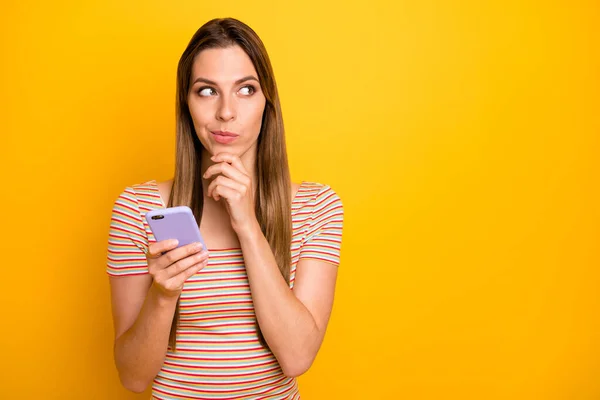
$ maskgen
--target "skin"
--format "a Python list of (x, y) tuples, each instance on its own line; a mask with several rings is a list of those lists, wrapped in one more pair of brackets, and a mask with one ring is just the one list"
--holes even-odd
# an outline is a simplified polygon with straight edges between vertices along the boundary
[[(298, 261), (294, 287), (291, 291), (280, 273), (268, 242), (262, 233), (254, 211), (255, 169), (256, 145), (266, 100), (256, 79), (235, 82), (249, 76), (259, 78), (250, 59), (240, 47), (234, 46), (223, 49), (206, 49), (198, 55), (193, 65), (192, 82), (201, 77), (215, 83), (195, 82), (191, 88), (188, 101), (197, 136), (205, 148), (202, 160), (203, 184), (205, 193), (203, 214), (200, 228), (209, 248), (241, 247), (243, 254), (257, 319), (266, 340), (286, 376), (299, 376), (310, 367), (323, 340), (333, 304), (337, 267), (326, 262), (307, 258)], [(208, 259), (208, 254), (190, 245), (175, 249), (177, 243), (163, 241), (150, 244), (148, 255), (149, 275), (110, 277), (115, 335), (115, 361), (123, 386), (139, 393), (148, 387), (162, 366), (167, 351), (170, 328), (178, 297), (186, 280), (203, 269)], [(234, 132), (240, 136), (231, 144), (218, 144), (212, 134), (213, 129)], [(164, 204), (168, 203), (172, 179), (158, 185)], [(299, 184), (292, 184), (294, 196)]]

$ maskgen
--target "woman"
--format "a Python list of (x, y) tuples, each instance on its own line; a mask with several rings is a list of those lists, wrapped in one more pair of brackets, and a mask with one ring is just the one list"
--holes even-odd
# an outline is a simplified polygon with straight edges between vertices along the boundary
[[(323, 340), (332, 307), (340, 254), (343, 213), (342, 201), (329, 186), (313, 182), (291, 183), (289, 173), (280, 103), (270, 61), (261, 41), (252, 29), (238, 20), (228, 18), (209, 21), (196, 32), (180, 59), (177, 72), (177, 132), (175, 176), (173, 180), (159, 183), (153, 180), (125, 188), (114, 204), (109, 237), (107, 271), (110, 279), (115, 336), (115, 361), (122, 384), (131, 391), (142, 392), (152, 383), (153, 399), (203, 398), (212, 399), (296, 399), (300, 397), (296, 378), (310, 367)], [(208, 249), (188, 245), (177, 248), (170, 240), (156, 242), (143, 215), (153, 209), (187, 204), (193, 211)]]

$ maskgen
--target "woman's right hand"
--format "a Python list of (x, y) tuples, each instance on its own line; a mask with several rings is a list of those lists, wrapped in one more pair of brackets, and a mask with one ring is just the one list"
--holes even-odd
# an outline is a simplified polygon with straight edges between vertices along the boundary
[(153, 279), (153, 285), (163, 294), (168, 297), (179, 297), (186, 280), (195, 274), (206, 266), (208, 259), (208, 251), (204, 250), (201, 243), (193, 243), (177, 248), (178, 241), (173, 239), (152, 243), (149, 247), (146, 256), (148, 263), (148, 270)]

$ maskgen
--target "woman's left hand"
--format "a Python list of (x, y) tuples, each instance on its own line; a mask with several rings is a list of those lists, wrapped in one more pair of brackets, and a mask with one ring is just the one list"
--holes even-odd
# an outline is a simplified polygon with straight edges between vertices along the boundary
[(204, 179), (209, 179), (213, 176), (219, 174), (208, 186), (207, 195), (219, 201), (222, 196), (226, 201), (226, 207), (230, 217), (232, 227), (238, 234), (245, 229), (250, 229), (257, 221), (255, 213), (253, 193), (253, 183), (251, 178), (242, 163), (239, 157), (229, 153), (219, 153), (210, 158), (215, 163), (208, 168), (203, 176)]

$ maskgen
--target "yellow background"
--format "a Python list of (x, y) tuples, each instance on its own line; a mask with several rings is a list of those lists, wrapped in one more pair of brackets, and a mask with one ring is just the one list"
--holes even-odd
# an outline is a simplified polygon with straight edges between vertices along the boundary
[(286, 2), (250, 1), (204, 2), (4, 2), (1, 15), (0, 105), (2, 214), (0, 293), (1, 321), (0, 399), (128, 399), (149, 397), (130, 394), (120, 387), (112, 359), (112, 325), (105, 263), (108, 228), (112, 203), (125, 186), (151, 179), (168, 180), (173, 172), (175, 75), (177, 61), (195, 30), (212, 17), (235, 16), (254, 28), (268, 47), (281, 94), (293, 181), (312, 180), (329, 184), (342, 196), (346, 213), (341, 266), (333, 315), (325, 342), (312, 369), (299, 379), (304, 399), (600, 399), (600, 211), (599, 24), (600, 8), (595, 1), (393, 1)]

